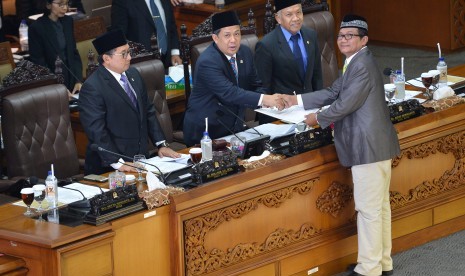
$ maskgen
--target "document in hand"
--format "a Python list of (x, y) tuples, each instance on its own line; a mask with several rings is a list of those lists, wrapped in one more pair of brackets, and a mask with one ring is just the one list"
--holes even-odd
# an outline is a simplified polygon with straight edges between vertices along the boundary
[(316, 112), (319, 110), (317, 109), (310, 109), (306, 110), (303, 108), (296, 105), (279, 111), (277, 108), (264, 108), (256, 109), (255, 111), (278, 119), (282, 121), (296, 124), (305, 120), (305, 115)]

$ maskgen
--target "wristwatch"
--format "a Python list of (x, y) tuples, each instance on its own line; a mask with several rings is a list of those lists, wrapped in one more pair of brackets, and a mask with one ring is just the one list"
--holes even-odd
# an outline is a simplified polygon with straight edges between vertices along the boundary
[(158, 147), (156, 148), (160, 149), (162, 147), (169, 147), (169, 144), (164, 141), (156, 146)]

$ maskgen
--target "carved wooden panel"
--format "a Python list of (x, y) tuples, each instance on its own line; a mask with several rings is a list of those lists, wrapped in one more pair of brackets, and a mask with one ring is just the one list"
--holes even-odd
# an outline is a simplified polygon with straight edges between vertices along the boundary
[(340, 183), (336, 181), (332, 183), (328, 190), (321, 195), (316, 202), (317, 208), (323, 213), (328, 213), (335, 218), (339, 215), (342, 210), (350, 203), (353, 197), (353, 189), (348, 185)]
[(444, 192), (453, 190), (465, 186), (465, 131), (455, 133), (430, 141), (402, 150), (401, 155), (393, 160), (393, 168), (397, 167), (404, 158), (408, 159), (425, 158), (438, 153), (447, 154), (452, 154), (455, 159), (453, 167), (449, 170), (445, 170), (442, 176), (436, 179), (423, 179), (415, 188), (411, 189), (405, 194), (395, 191), (390, 192), (391, 205), (392, 209), (398, 208), (419, 200), (425, 199), (439, 194)]
[(277, 190), (212, 212), (188, 220), (184, 222), (184, 233), (185, 249), (186, 271), (187, 275), (203, 275), (254, 257), (264, 253), (279, 249), (291, 244), (311, 238), (322, 231), (307, 223), (302, 224), (298, 230), (280, 228), (275, 230), (266, 237), (262, 243), (252, 242), (239, 243), (232, 248), (225, 250), (215, 248), (207, 252), (205, 244), (206, 238), (210, 232), (216, 229), (222, 224), (231, 220), (239, 219), (255, 211), (259, 206), (263, 206), (267, 208), (277, 208), (290, 199), (296, 194), (303, 195), (309, 194), (315, 185), (319, 183), (319, 178), (315, 178), (304, 182)]
[(451, 10), (452, 27), (451, 30), (452, 34), (451, 43), (452, 49), (459, 48), (465, 46), (465, 0), (453, 0), (451, 4), (452, 5)]

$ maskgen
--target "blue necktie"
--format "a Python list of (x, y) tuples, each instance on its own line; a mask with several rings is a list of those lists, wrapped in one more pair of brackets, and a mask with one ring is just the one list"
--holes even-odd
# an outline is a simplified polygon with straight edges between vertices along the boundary
[(129, 85), (128, 80), (126, 76), (122, 74), (120, 79), (123, 85), (123, 87), (126, 93), (130, 99), (133, 105), (133, 106), (137, 108), (137, 100), (134, 93), (132, 91)]
[(231, 57), (229, 61), (231, 66), (236, 78), (237, 81), (238, 79), (238, 74), (235, 62), (236, 61), (235, 57)]
[(291, 36), (291, 39), (293, 43), (293, 52), (295, 60), (298, 65), (298, 68), (299, 74), (302, 80), (304, 80), (304, 74), (305, 70), (304, 67), (304, 63), (302, 54), (301, 49), (298, 43), (298, 40), (300, 36), (301, 35), (297, 33), (297, 34)]
[(157, 39), (159, 48), (162, 54), (166, 54), (167, 48), (167, 37), (164, 25), (158, 9), (154, 1), (155, 0), (150, 0), (150, 6), (152, 13), (157, 32)]

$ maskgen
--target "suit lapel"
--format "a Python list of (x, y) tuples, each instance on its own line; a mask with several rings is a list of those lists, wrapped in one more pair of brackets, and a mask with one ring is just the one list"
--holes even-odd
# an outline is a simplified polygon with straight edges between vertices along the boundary
[[(230, 63), (226, 56), (219, 50), (216, 44), (216, 43), (213, 42), (213, 45), (215, 49), (219, 54), (221, 58), (222, 59), (227, 71), (229, 74), (229, 76), (228, 76), (231, 81), (232, 82), (236, 85), (238, 85), (236, 78)], [(238, 60), (237, 63), (239, 63)], [(238, 70), (240, 70), (239, 67)], [(236, 59), (237, 61), (237, 58)]]
[(315, 45), (314, 46), (307, 35), (307, 33), (302, 30), (304, 29), (301, 29), (301, 33), (305, 48), (307, 55), (307, 64), (306, 68), (304, 81), (304, 85), (307, 86), (306, 81), (306, 80), (310, 79), (312, 79), (307, 76), (312, 73), (313, 70), (310, 70), (311, 62), (315, 62), (310, 60), (310, 53), (313, 53)]
[[(123, 100), (134, 112), (138, 113), (138, 111), (133, 105), (131, 101), (125, 91), (120, 84), (107, 69), (102, 66), (101, 66), (103, 73), (104, 77), (106, 80), (108, 85), (115, 94)], [(138, 102), (139, 100), (139, 94), (138, 96)], [(128, 78), (129, 80), (129, 75)]]
[(150, 8), (149, 8), (144, 0), (136, 0), (133, 4), (135, 9), (139, 11), (140, 15), (148, 21), (153, 28), (154, 29), (156, 29), (154, 21), (151, 14)]

